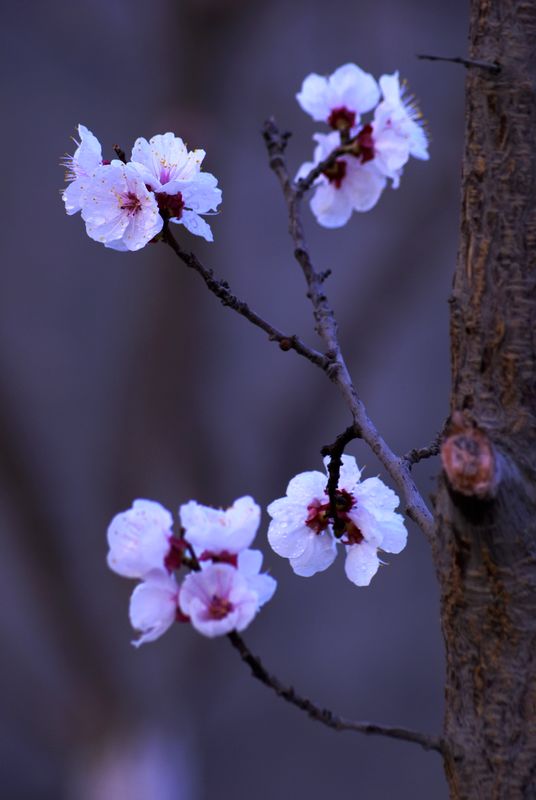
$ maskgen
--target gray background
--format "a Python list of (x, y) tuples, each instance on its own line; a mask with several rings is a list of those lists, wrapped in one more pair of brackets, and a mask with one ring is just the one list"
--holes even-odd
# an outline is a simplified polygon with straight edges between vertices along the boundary
[[(304, 798), (439, 800), (447, 796), (440, 758), (408, 744), (330, 732), (286, 705), (253, 680), (225, 640), (209, 641), (178, 625), (157, 643), (134, 651), (126, 612), (131, 583), (107, 572), (105, 531), (110, 518), (138, 497), (157, 499), (173, 510), (190, 498), (218, 506), (249, 492), (263, 505), (283, 494), (288, 479), (300, 470), (320, 468), (319, 450), (349, 423), (339, 396), (321, 373), (293, 353), (284, 353), (219, 304), (163, 245), (151, 245), (135, 255), (111, 252), (86, 238), (80, 218), (66, 218), (59, 195), (63, 175), (58, 163), (79, 121), (91, 128), (109, 154), (116, 141), (128, 151), (136, 137), (172, 130), (208, 152), (205, 167), (219, 177), (224, 193), (223, 212), (212, 220), (216, 243), (208, 246), (184, 233), (180, 237), (271, 322), (317, 345), (300, 273), (293, 261), (281, 195), (267, 164), (259, 129), (270, 113), (294, 133), (288, 155), (293, 170), (310, 158), (315, 125), (293, 100), (305, 76), (353, 61), (377, 76), (398, 68), (418, 96), (432, 133), (431, 162), (409, 164), (398, 192), (386, 191), (374, 212), (354, 217), (342, 231), (321, 230), (305, 210), (308, 239), (319, 267), (334, 269), (326, 287), (340, 321), (342, 342), (360, 393), (388, 441), (399, 452), (428, 443), (441, 426), (448, 409), (448, 295), (456, 250), (463, 111), (463, 71), (455, 66), (416, 61), (417, 53), (465, 54), (467, 3), (423, 0), (296, 0), (150, 0), (19, 2), (3, 7), (2, 288), (0, 299), (1, 656), (0, 785), (8, 800), (182, 800)], [(344, 715), (437, 731), (441, 725), (443, 669), (437, 590), (429, 552), (421, 534), (412, 526), (408, 547), (363, 590), (345, 580), (341, 559), (327, 572), (308, 580), (293, 577), (287, 562), (268, 552), (265, 515), (258, 541), (280, 589), (245, 637), (273, 671), (319, 702)], [(350, 447), (369, 476), (382, 472), (363, 444)], [(436, 462), (415, 469), (424, 494), (431, 493)]]

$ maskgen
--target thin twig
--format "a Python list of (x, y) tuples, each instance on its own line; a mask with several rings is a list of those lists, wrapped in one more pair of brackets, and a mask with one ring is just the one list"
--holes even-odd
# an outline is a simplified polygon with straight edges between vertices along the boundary
[(497, 75), (501, 70), (501, 65), (497, 62), (488, 62), (482, 60), (458, 57), (448, 57), (425, 54), (417, 54), (417, 58), (421, 60), (437, 61), (448, 62), (462, 65), (467, 68), (471, 68), (475, 67), (487, 70)]
[(440, 444), (443, 434), (440, 432), (429, 446), (422, 448), (414, 448), (407, 452), (403, 458), (409, 469), (414, 465), (425, 459), (438, 455), (440, 451)]
[(337, 436), (336, 440), (332, 444), (323, 446), (321, 450), (321, 455), (330, 457), (328, 472), (327, 493), (329, 498), (330, 512), (335, 532), (344, 527), (344, 521), (339, 518), (337, 504), (337, 492), (344, 449), (349, 442), (360, 436), (360, 433), (354, 424), (348, 427), (345, 431)]
[(301, 696), (292, 687), (284, 685), (281, 681), (267, 671), (259, 658), (253, 655), (239, 634), (235, 631), (228, 634), (228, 638), (232, 645), (239, 653), (242, 659), (250, 668), (254, 677), (266, 686), (272, 689), (277, 695), (301, 710), (306, 712), (310, 718), (338, 731), (352, 731), (365, 734), (383, 736), (418, 744), (428, 751), (433, 750), (443, 754), (443, 743), (441, 739), (413, 730), (368, 722), (348, 720), (338, 716), (329, 710), (320, 708), (308, 699)]
[(225, 305), (247, 319), (254, 325), (266, 333), (271, 341), (276, 341), (283, 351), (293, 350), (321, 368), (325, 368), (327, 361), (325, 356), (304, 344), (297, 336), (286, 334), (280, 331), (257, 314), (244, 302), (238, 299), (232, 292), (227, 282), (214, 278), (213, 271), (204, 266), (194, 254), (184, 251), (180, 246), (166, 223), (162, 232), (162, 238), (182, 261), (201, 276), (209, 290)]
[(295, 193), (297, 198), (301, 198), (312, 186), (315, 180), (323, 173), (333, 167), (338, 158), (353, 151), (353, 147), (352, 142), (355, 140), (351, 140), (350, 142), (342, 144), (330, 153), (325, 159), (314, 166), (308, 174), (304, 178), (300, 178), (296, 183), (295, 188)]
[(416, 486), (405, 461), (391, 450), (370, 418), (363, 403), (357, 394), (342, 354), (338, 339), (337, 324), (331, 307), (323, 290), (322, 274), (315, 270), (306, 245), (300, 213), (300, 202), (302, 194), (292, 185), (284, 156), (287, 139), (282, 137), (274, 120), (270, 119), (264, 125), (263, 134), (268, 152), (270, 166), (279, 180), (287, 206), (290, 234), (294, 244), (294, 256), (303, 271), (313, 309), (317, 332), (324, 343), (329, 361), (323, 368), (328, 376), (339, 389), (351, 413), (354, 425), (364, 440), (381, 462), (393, 481), (404, 501), (406, 514), (413, 519), (431, 541), (433, 534), (433, 517)]
[(126, 164), (127, 160), (125, 152), (118, 144), (114, 144), (112, 149), (113, 149), (116, 155), (119, 160)]
[[(267, 671), (260, 658), (254, 655), (249, 649), (241, 636), (235, 630), (226, 635), (232, 645), (239, 653), (242, 659), (251, 669), (253, 676), (265, 685), (275, 691), (277, 695), (307, 713), (312, 718), (335, 730), (349, 730), (366, 734), (386, 736), (419, 744), (427, 750), (435, 750), (441, 753), (443, 746), (440, 739), (418, 732), (402, 728), (380, 725), (374, 723), (353, 721), (338, 717), (329, 710), (319, 708), (308, 699), (301, 696), (291, 687), (285, 686), (278, 678)], [(201, 568), (199, 561), (192, 546), (188, 544), (186, 549), (190, 552), (190, 558), (184, 558), (182, 563), (193, 571), (198, 572)], [(338, 437), (335, 443), (326, 447), (330, 448), (341, 447), (342, 437), (350, 435), (348, 431)]]

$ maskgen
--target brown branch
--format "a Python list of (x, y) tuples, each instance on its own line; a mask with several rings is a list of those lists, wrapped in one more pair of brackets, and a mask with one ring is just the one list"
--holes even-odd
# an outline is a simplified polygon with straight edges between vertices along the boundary
[(293, 687), (284, 685), (279, 679), (269, 673), (264, 666), (259, 658), (253, 655), (239, 634), (234, 631), (228, 634), (228, 638), (232, 645), (238, 652), (242, 660), (249, 666), (254, 677), (266, 686), (274, 691), (277, 695), (301, 710), (306, 712), (310, 718), (338, 731), (352, 731), (363, 734), (384, 736), (417, 744), (421, 746), (426, 750), (433, 750), (443, 754), (443, 744), (441, 739), (413, 730), (362, 721), (352, 721), (338, 716), (329, 710), (320, 708), (308, 699), (303, 697), (296, 692)]
[(476, 67), (487, 70), (497, 75), (501, 70), (501, 65), (497, 62), (489, 62), (481, 60), (458, 57), (448, 57), (425, 54), (417, 54), (417, 58), (421, 60), (437, 61), (448, 62), (462, 65), (468, 68)]
[(439, 433), (428, 447), (420, 448), (414, 448), (407, 452), (403, 459), (406, 463), (409, 469), (414, 465), (421, 461), (437, 455), (440, 453), (440, 445), (443, 433)]
[(182, 250), (166, 222), (161, 235), (164, 242), (168, 244), (184, 264), (198, 273), (203, 279), (207, 287), (223, 304), (248, 320), (266, 333), (271, 341), (276, 341), (283, 351), (293, 350), (313, 363), (324, 369), (328, 360), (324, 355), (304, 344), (297, 336), (284, 334), (261, 317), (244, 302), (238, 299), (232, 292), (227, 282), (215, 278), (212, 270), (205, 267), (194, 254)]
[(270, 166), (280, 183), (287, 206), (290, 234), (294, 244), (294, 255), (303, 272), (308, 289), (308, 296), (312, 303), (317, 332), (324, 343), (329, 361), (322, 367), (328, 376), (339, 389), (351, 413), (354, 426), (385, 468), (404, 501), (406, 514), (413, 519), (431, 541), (433, 534), (433, 518), (411, 476), (407, 463), (390, 449), (369, 417), (363, 403), (357, 394), (341, 351), (338, 339), (337, 325), (333, 311), (322, 288), (323, 274), (315, 270), (306, 245), (300, 213), (300, 201), (303, 193), (294, 187), (290, 179), (284, 156), (288, 136), (282, 137), (274, 120), (270, 119), (265, 123), (263, 134), (268, 152)]
[[(301, 696), (291, 687), (285, 686), (278, 678), (267, 671), (260, 658), (253, 654), (237, 631), (233, 630), (227, 636), (232, 645), (239, 653), (242, 659), (250, 668), (253, 676), (266, 686), (274, 690), (277, 695), (298, 708), (304, 711), (313, 719), (337, 731), (347, 730), (372, 735), (379, 735), (411, 742), (421, 745), (425, 750), (434, 750), (443, 753), (443, 745), (441, 739), (408, 729), (366, 722), (347, 720), (336, 715), (328, 709), (321, 709), (308, 699)], [(342, 433), (333, 444), (325, 447), (331, 451), (338, 450), (342, 452), (345, 444), (357, 435), (353, 428)], [(198, 572), (201, 568), (199, 561), (192, 546), (188, 544), (186, 548), (190, 554), (190, 558), (183, 558), (182, 563), (193, 571)]]
[(349, 442), (360, 436), (360, 431), (353, 425), (347, 428), (344, 432), (340, 434), (332, 444), (322, 447), (321, 452), (322, 457), (329, 456), (327, 492), (329, 498), (330, 512), (335, 533), (344, 528), (344, 521), (338, 516), (337, 501), (337, 492), (344, 449)]
[[(427, 750), (435, 750), (441, 753), (443, 746), (441, 739), (411, 730), (397, 727), (380, 725), (373, 723), (347, 720), (334, 714), (329, 709), (321, 709), (308, 699), (301, 696), (291, 687), (285, 686), (278, 678), (267, 671), (259, 657), (253, 655), (242, 638), (234, 629), (227, 636), (232, 645), (239, 653), (242, 659), (250, 668), (253, 676), (266, 686), (274, 690), (278, 696), (305, 712), (313, 719), (337, 731), (349, 730), (370, 735), (380, 735), (412, 742), (420, 745)], [(190, 552), (190, 558), (183, 558), (182, 563), (193, 571), (198, 572), (201, 568), (199, 561), (192, 546), (188, 544), (186, 549)], [(332, 449), (338, 448), (342, 450), (345, 437), (348, 442), (356, 435), (352, 428), (353, 437), (349, 429), (338, 437), (335, 443), (326, 447)]]

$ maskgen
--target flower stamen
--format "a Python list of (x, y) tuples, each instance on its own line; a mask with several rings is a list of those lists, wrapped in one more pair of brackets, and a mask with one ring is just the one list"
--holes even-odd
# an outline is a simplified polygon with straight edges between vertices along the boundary
[(234, 607), (232, 603), (228, 599), (220, 597), (217, 595), (213, 595), (208, 608), (208, 615), (211, 619), (220, 620), (225, 618), (229, 613), (233, 611)]

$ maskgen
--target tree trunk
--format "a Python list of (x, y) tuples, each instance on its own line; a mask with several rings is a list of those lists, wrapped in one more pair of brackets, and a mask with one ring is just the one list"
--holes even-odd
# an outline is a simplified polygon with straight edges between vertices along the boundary
[(536, 102), (536, 0), (471, 0), (470, 57), (502, 65), (499, 73), (478, 66), (469, 67), (466, 90), (466, 144), (463, 167), (463, 199), (460, 248), (451, 303), (452, 386), (450, 430), (442, 448), (443, 470), (436, 500), (437, 529), (434, 556), (441, 588), (442, 622), (447, 657), (445, 736), (445, 765), (452, 798), (499, 800), (536, 799)]

